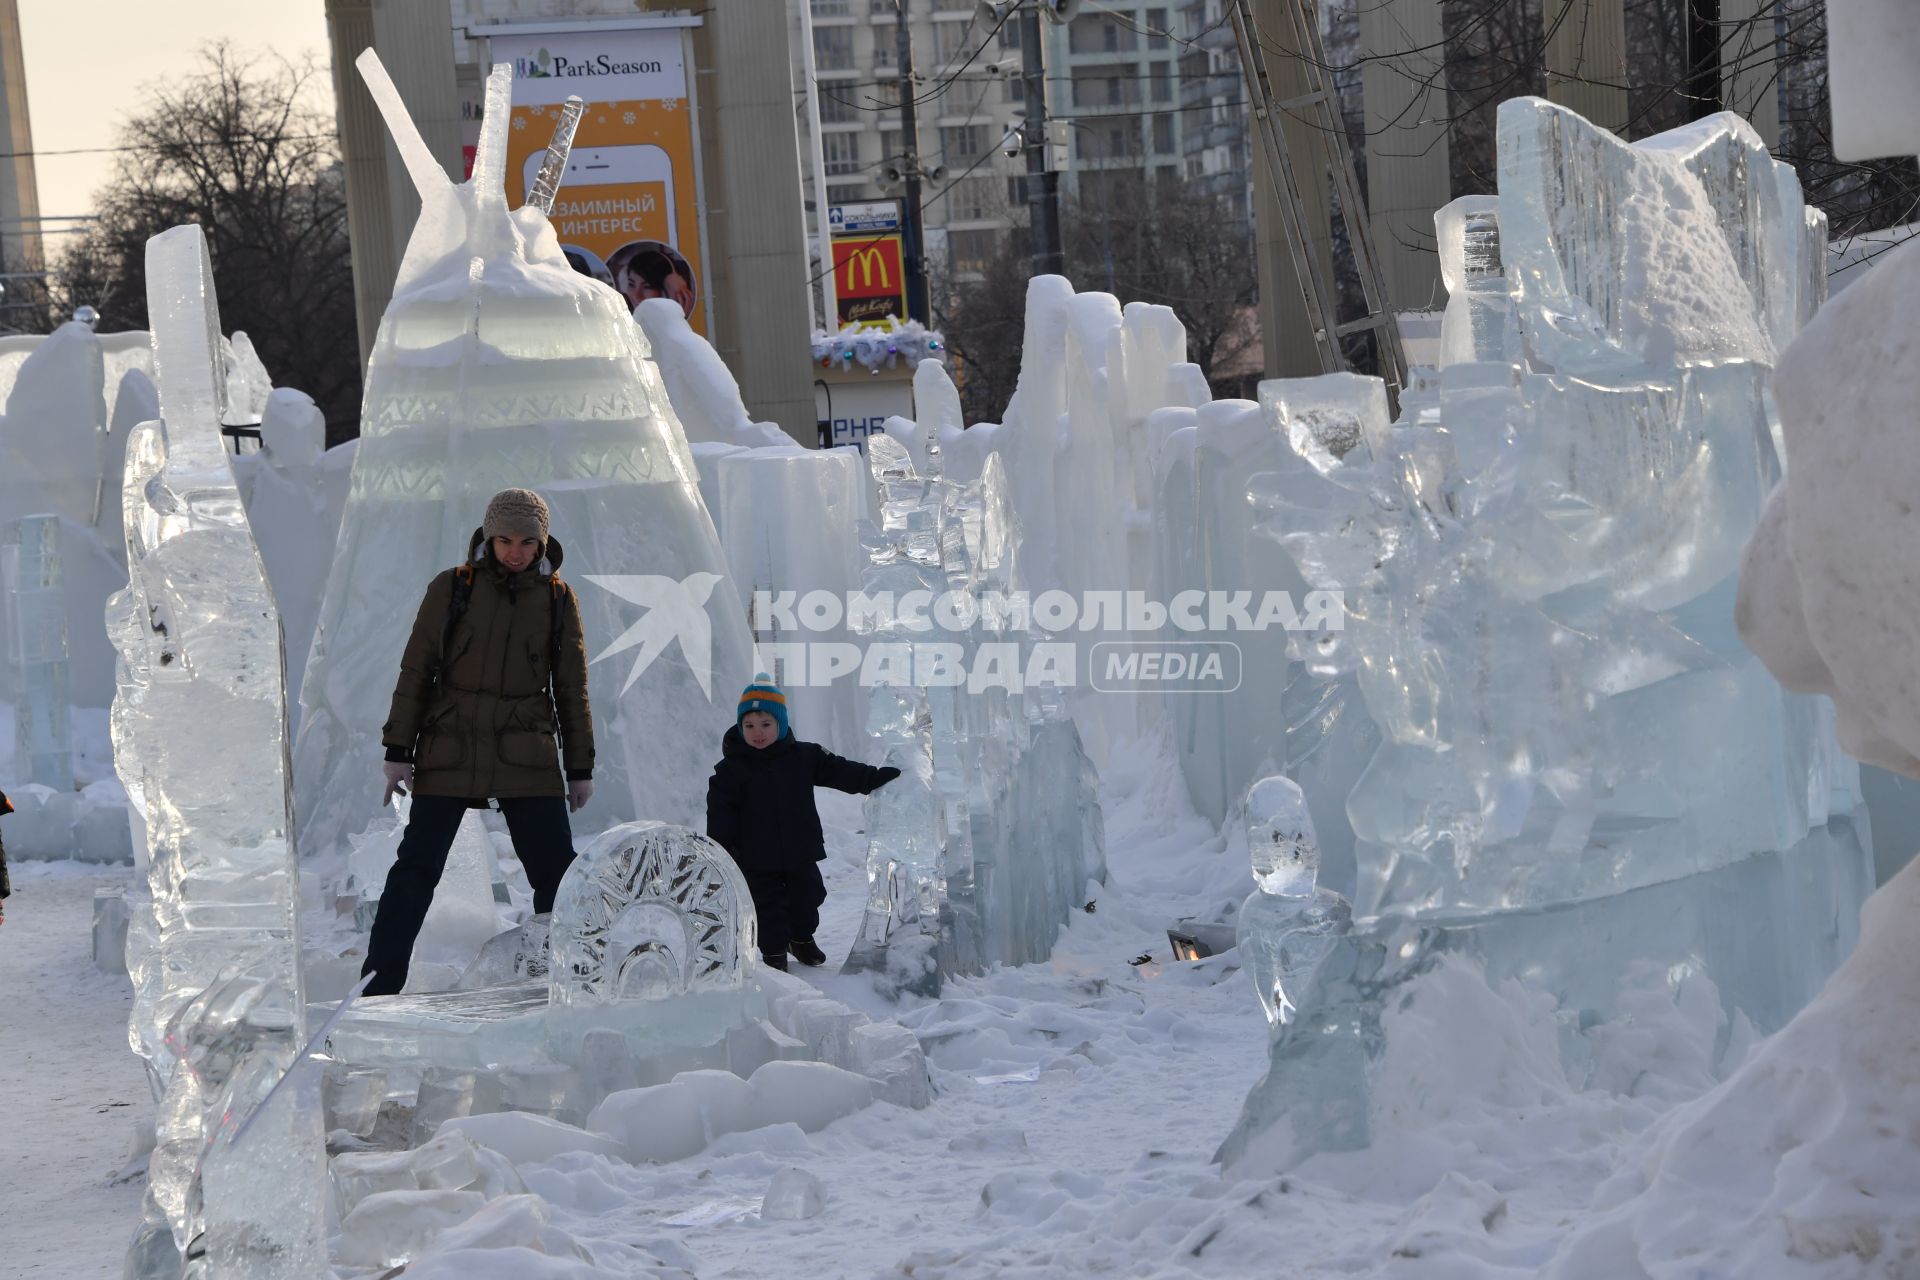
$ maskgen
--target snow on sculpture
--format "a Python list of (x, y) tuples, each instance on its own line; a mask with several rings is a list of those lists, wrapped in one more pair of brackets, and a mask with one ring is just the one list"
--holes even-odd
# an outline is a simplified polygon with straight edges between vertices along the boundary
[[(749, 636), (730, 589), (701, 597), (695, 584), (720, 582), (727, 564), (700, 496), (693, 460), (638, 327), (615, 290), (571, 270), (547, 219), (534, 209), (507, 211), (503, 173), (511, 98), (510, 70), (502, 64), (488, 81), (486, 114), (471, 181), (451, 184), (421, 140), (371, 51), (359, 63), (424, 202), (370, 358), (361, 434), (347, 505), (303, 685), (295, 778), (307, 847), (319, 854), (337, 853), (376, 816), (380, 728), (410, 619), (404, 607), (440, 569), (460, 561), (488, 496), (506, 486), (539, 490), (580, 579), (598, 752), (595, 799), (576, 821), (589, 832), (642, 814), (691, 820), (699, 802), (707, 757), (687, 744), (715, 742), (727, 721), (707, 690), (739, 687), (751, 674)], [(637, 582), (660, 587), (633, 599), (680, 601), (709, 615), (711, 654), (686, 652), (701, 639), (678, 625), (637, 656), (600, 649), (636, 625), (636, 610), (613, 587)]]
[[(1279, 467), (1250, 486), (1267, 524), (1313, 586), (1345, 593), (1344, 632), (1317, 652), (1327, 674), (1352, 680), (1383, 740), (1345, 800), (1356, 834), (1356, 987), (1385, 992), (1442, 947), (1473, 950), (1495, 978), (1525, 973), (1582, 1015), (1605, 1016), (1629, 962), (1698, 966), (1719, 985), (1724, 1004), (1767, 1030), (1784, 1024), (1846, 955), (1871, 874), (1855, 769), (1834, 748), (1830, 711), (1814, 699), (1785, 695), (1734, 633), (1732, 602), (1737, 557), (1778, 469), (1771, 362), (1816, 305), (1825, 220), (1804, 208), (1792, 170), (1771, 160), (1749, 125), (1723, 114), (1631, 146), (1548, 102), (1518, 98), (1500, 106), (1500, 196), (1452, 205), (1437, 218), (1449, 288), (1445, 365), (1413, 380), (1390, 427), (1381, 412), (1341, 408), (1334, 388), (1269, 382), (1262, 392), (1288, 442)], [(1372, 952), (1404, 918), (1427, 931), (1404, 951)], [(1756, 928), (1773, 940), (1762, 958), (1748, 944)]]
[[(298, 883), (291, 834), (282, 643), (278, 615), (245, 517), (220, 430), (225, 390), (211, 272), (201, 228), (189, 224), (157, 236), (148, 244), (149, 309), (163, 420), (138, 427), (130, 439), (125, 494), (130, 583), (109, 605), (109, 625), (122, 655), (121, 688), (112, 713), (117, 769), (145, 818), (147, 883), (136, 890), (128, 956), (136, 993), (129, 1034), (160, 1096), (157, 1146), (150, 1165), (146, 1217), (129, 1262), (140, 1277), (178, 1276), (181, 1252), (205, 1230), (210, 1276), (315, 1277), (325, 1274), (321, 1186), (311, 1176), (324, 1155), (319, 1111), (295, 1108), (277, 1120), (278, 1140), (223, 1150), (220, 1179), (197, 1187), (208, 1146), (221, 1122), (257, 1102), (294, 1058), (304, 1019), (296, 914)], [(271, 1193), (236, 1202), (223, 1191), (243, 1183)]]

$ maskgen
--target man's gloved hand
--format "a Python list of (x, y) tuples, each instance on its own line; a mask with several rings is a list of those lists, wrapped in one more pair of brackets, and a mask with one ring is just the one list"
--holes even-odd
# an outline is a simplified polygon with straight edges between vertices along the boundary
[(901, 770), (893, 766), (884, 766), (879, 769), (881, 777), (879, 785), (884, 785), (901, 776)]
[(403, 796), (410, 795), (414, 777), (414, 766), (409, 763), (389, 761), (383, 765), (386, 787), (382, 802), (383, 807), (393, 803), (396, 794)]
[(593, 795), (594, 785), (591, 780), (578, 780), (570, 783), (568, 787), (568, 804), (571, 812), (577, 812), (587, 804)]

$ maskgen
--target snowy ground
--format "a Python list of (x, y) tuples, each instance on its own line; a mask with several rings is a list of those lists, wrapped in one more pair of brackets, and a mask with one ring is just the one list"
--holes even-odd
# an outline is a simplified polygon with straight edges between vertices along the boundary
[(120, 1276), (121, 1259), (138, 1215), (142, 1184), (113, 1181), (126, 1161), (136, 1118), (151, 1118), (151, 1100), (142, 1069), (127, 1045), (127, 1020), (132, 992), (125, 976), (101, 974), (91, 962), (91, 903), (95, 887), (124, 884), (131, 868), (99, 868), (70, 863), (14, 862), (11, 867), (14, 890), (0, 932), (0, 1214), (0, 1274), (84, 1280)]
[[(1379, 1095), (1391, 1118), (1373, 1152), (1317, 1159), (1286, 1178), (1224, 1182), (1209, 1160), (1265, 1066), (1266, 1030), (1251, 989), (1230, 956), (1196, 964), (1167, 964), (1164, 925), (1183, 913), (1211, 910), (1247, 890), (1244, 849), (1190, 813), (1165, 757), (1139, 751), (1117, 762), (1105, 778), (1112, 881), (1091, 913), (1076, 913), (1051, 963), (950, 983), (943, 999), (887, 1011), (861, 980), (808, 974), (840, 999), (906, 1021), (926, 1042), (939, 1096), (924, 1112), (877, 1105), (809, 1136), (790, 1126), (730, 1135), (690, 1160), (639, 1167), (579, 1153), (520, 1171), (553, 1208), (553, 1224), (587, 1245), (633, 1245), (708, 1279), (766, 1275), (915, 1277), (1242, 1276), (1515, 1277), (1533, 1275), (1648, 1123), (1711, 1083), (1712, 1002), (1650, 993), (1634, 1024), (1593, 1034), (1603, 1091), (1571, 1088), (1560, 1069), (1551, 1010), (1517, 992), (1493, 992), (1466, 968), (1442, 969), (1392, 1022), (1394, 1050)], [(87, 956), (91, 889), (111, 879), (67, 866), (25, 866), (0, 941), (0, 1068), (9, 1115), (0, 1182), (10, 1274), (114, 1277), (137, 1211), (138, 1183), (110, 1185), (147, 1092), (125, 1043), (126, 981), (96, 973)], [(858, 800), (821, 793), (829, 826), (831, 899), (820, 941), (837, 960), (852, 937), (860, 906)], [(532, 1254), (458, 1252), (415, 1262), (410, 1278), (622, 1275), (613, 1249), (595, 1270), (527, 1270)], [(755, 1212), (773, 1174), (792, 1165), (813, 1172), (829, 1190), (826, 1211), (807, 1222), (761, 1222)]]

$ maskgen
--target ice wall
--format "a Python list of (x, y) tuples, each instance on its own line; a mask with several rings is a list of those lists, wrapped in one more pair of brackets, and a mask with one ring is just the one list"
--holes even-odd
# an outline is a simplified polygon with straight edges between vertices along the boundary
[[(809, 450), (792, 444), (734, 451), (717, 459), (715, 522), (757, 646), (797, 643), (840, 647), (852, 643), (842, 606), (860, 583), (859, 488), (864, 482), (859, 454), (849, 450)], [(790, 718), (798, 735), (844, 755), (856, 754), (863, 744), (862, 706), (853, 680), (811, 681), (802, 655), (798, 672), (764, 646), (756, 658), (756, 669), (769, 672), (788, 692)], [(810, 611), (804, 603), (811, 597), (823, 605)]]
[(1825, 224), (1805, 212), (1794, 177), (1738, 118), (1720, 115), (1632, 146), (1537, 98), (1501, 105), (1499, 202), (1452, 206), (1438, 217), (1449, 284), (1448, 351), (1465, 358), (1415, 377), (1393, 422), (1310, 384), (1268, 383), (1262, 394), (1291, 424), (1279, 467), (1250, 486), (1265, 523), (1313, 585), (1345, 592), (1345, 629), (1315, 659), (1327, 679), (1351, 679), (1383, 739), (1345, 801), (1357, 839), (1354, 916), (1379, 934), (1407, 917), (1431, 929), (1424, 947), (1474, 950), (1496, 977), (1525, 976), (1582, 1016), (1604, 1016), (1630, 963), (1704, 970), (1727, 1003), (1765, 1030), (1783, 1025), (1848, 953), (1872, 870), (1856, 767), (1837, 751), (1828, 704), (1784, 692), (1735, 634), (1734, 590), (1740, 552), (1780, 471), (1772, 360), (1816, 305)]
[[(1022, 577), (1032, 592), (1065, 591), (1089, 618), (1092, 594), (1156, 591), (1155, 562), (1165, 563), (1155, 544), (1156, 463), (1166, 440), (1165, 420), (1155, 416), (1171, 408), (1197, 408), (1210, 398), (1196, 367), (1185, 363), (1185, 333), (1170, 308), (1142, 303), (1121, 304), (1107, 293), (1076, 294), (1062, 277), (1040, 276), (1028, 281), (1026, 327), (1019, 382), (1000, 425), (970, 428), (948, 448), (957, 461), (949, 466), (956, 479), (970, 480), (988, 452), (1001, 456), (1008, 478), (1010, 504), (1022, 530)], [(1160, 711), (1152, 698), (1100, 695), (1083, 679), (1067, 695), (1091, 758), (1103, 762), (1113, 742), (1142, 732)], [(1097, 644), (1148, 638), (1100, 621), (1076, 632), (1084, 660)]]
[[(692, 456), (637, 328), (614, 290), (570, 270), (547, 220), (532, 209), (507, 212), (502, 179), (511, 86), (504, 66), (489, 80), (486, 118), (472, 180), (454, 187), (426, 152), (376, 59), (361, 63), (422, 195), (423, 205), (370, 359), (360, 447), (303, 687), (295, 776), (307, 850), (338, 851), (372, 820), (378, 800), (379, 734), (417, 600), (434, 574), (460, 562), (491, 494), (510, 485), (536, 489), (551, 505), (553, 534), (566, 549), (565, 575), (577, 586), (587, 641), (598, 756), (595, 801), (575, 819), (585, 833), (642, 816), (689, 822), (695, 816), (715, 745), (729, 718), (724, 702), (751, 677), (749, 636), (730, 587), (714, 590), (728, 568), (700, 493)], [(711, 653), (700, 652), (704, 638), (669, 625), (681, 604), (706, 610)]]
[(306, 664), (348, 494), (357, 440), (326, 449), (324, 417), (309, 396), (289, 387), (265, 395), (260, 422), (262, 449), (234, 457), (234, 470), (281, 614), (286, 640), (290, 704), (297, 708)]
[(923, 591), (948, 625), (931, 629), (899, 607), (861, 621), (870, 745), (864, 756), (900, 768), (902, 775), (867, 801), (869, 901), (847, 970), (883, 970), (894, 985), (932, 992), (943, 975), (1044, 959), (1090, 878), (1105, 878), (1104, 843), (1095, 771), (1067, 709), (1064, 688), (1046, 682), (1030, 623), (1001, 604), (1025, 589), (1019, 561), (1022, 545), (1004, 462), (989, 453), (978, 478), (963, 486), (942, 477), (942, 451), (929, 439), (925, 476), (891, 433), (868, 438), (868, 462), (881, 491), (879, 527), (870, 534), (864, 591), (896, 602)]
[[(202, 231), (190, 224), (155, 237), (148, 245), (147, 274), (162, 418), (133, 431), (123, 494), (131, 581), (109, 604), (108, 621), (121, 655), (120, 691), (112, 710), (117, 768), (145, 821), (144, 879), (132, 890), (128, 961), (135, 991), (129, 1041), (146, 1060), (159, 1099), (158, 1144), (151, 1160), (145, 1221), (134, 1247), (135, 1276), (178, 1275), (180, 1249), (208, 1228), (213, 1275), (312, 1276), (322, 1223), (320, 1188), (274, 1183), (285, 1194), (266, 1219), (197, 1181), (208, 1145), (222, 1126), (258, 1102), (291, 1060), (304, 1015), (299, 965), (282, 645), (278, 618), (220, 435), (225, 389), (211, 272)], [(277, 1152), (278, 1169), (298, 1181), (299, 1149), (323, 1161), (318, 1110), (283, 1118), (277, 1142), (254, 1145), (247, 1158)]]

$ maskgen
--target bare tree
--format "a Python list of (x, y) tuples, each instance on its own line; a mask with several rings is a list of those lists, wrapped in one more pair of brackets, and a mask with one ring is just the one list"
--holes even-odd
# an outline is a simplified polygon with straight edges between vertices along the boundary
[(1026, 285), (1033, 271), (1025, 228), (1014, 228), (981, 271), (954, 273), (950, 258), (937, 264), (931, 283), (935, 326), (943, 332), (951, 358), (950, 371), (960, 392), (966, 423), (1000, 422), (1017, 383), (1024, 332)]
[(36, 260), (5, 245), (0, 245), (0, 335), (48, 333), (56, 323), (50, 303), (46, 277)]
[(203, 49), (198, 71), (152, 86), (143, 109), (122, 123), (116, 180), (98, 199), (98, 222), (62, 256), (55, 296), (66, 312), (83, 303), (98, 308), (103, 329), (143, 328), (147, 324), (145, 246), (151, 235), (191, 221), (206, 230), (223, 325), (245, 330), (274, 380), (308, 392), (326, 415), (330, 442), (356, 434), (361, 391), (346, 204), (333, 119), (318, 101), (327, 77), (314, 65), (243, 59), (222, 42)]
[[(1186, 328), (1189, 358), (1210, 378), (1233, 367), (1259, 340), (1257, 323), (1248, 323), (1258, 296), (1252, 228), (1247, 218), (1236, 216), (1228, 198), (1209, 193), (1196, 182), (1174, 177), (1149, 178), (1143, 171), (1125, 169), (1081, 175), (1079, 198), (1063, 201), (1062, 226), (1069, 272), (1078, 288), (1110, 291), (1123, 303), (1139, 301), (1169, 306)], [(1216, 390), (1238, 395), (1238, 380)]]

